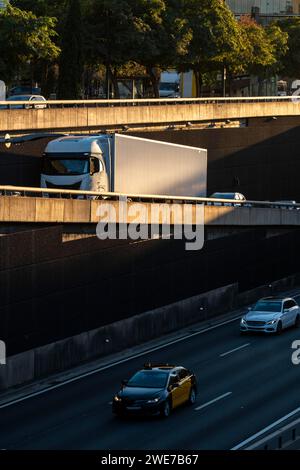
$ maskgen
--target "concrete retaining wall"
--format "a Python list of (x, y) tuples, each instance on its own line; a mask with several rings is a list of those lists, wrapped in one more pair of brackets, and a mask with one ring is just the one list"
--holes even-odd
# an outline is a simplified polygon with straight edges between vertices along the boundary
[(240, 294), (238, 292), (238, 284), (233, 284), (163, 307), (88, 332), (7, 358), (7, 366), (0, 366), (0, 390), (5, 390), (9, 388), (40, 379), (54, 373), (60, 372), (86, 361), (105, 356), (161, 336), (184, 327), (212, 318), (238, 307), (246, 305), (253, 302), (262, 296), (266, 295), (293, 287), (298, 281), (298, 275), (294, 275), (276, 282), (269, 286), (265, 286)]
[[(29, 223), (51, 223), (96, 224), (101, 220), (97, 212), (101, 206), (107, 206), (108, 201), (102, 200), (97, 201), (34, 197), (9, 197), (1, 196), (0, 215), (0, 222)], [(237, 226), (241, 227), (260, 226), (271, 226), (275, 227), (286, 226), (300, 226), (300, 211), (293, 210), (293, 211), (275, 208), (241, 207), (205, 206), (204, 211), (204, 218), (205, 226)], [(138, 216), (132, 216), (131, 208), (136, 204), (129, 202), (127, 205), (127, 217), (128, 223), (143, 224), (145, 221), (144, 214), (138, 214)], [(119, 220), (119, 202), (115, 201), (109, 201), (109, 203), (116, 211), (117, 223)], [(147, 210), (147, 220), (151, 220), (152, 203), (143, 203)], [(193, 208), (192, 213), (192, 223), (196, 226), (197, 220), (195, 210), (195, 204), (187, 204)], [(160, 212), (159, 219), (159, 223), (163, 223), (163, 216)], [(181, 217), (184, 220), (183, 207), (178, 206), (182, 212)], [(114, 222), (115, 219), (110, 220), (106, 217), (104, 221)]]
[(253, 102), (236, 102), (232, 101), (224, 102), (213, 101), (209, 103), (202, 100), (193, 101), (189, 104), (174, 105), (174, 103), (165, 103), (161, 105), (150, 106), (146, 103), (138, 106), (108, 106), (80, 108), (76, 107), (21, 110), (1, 110), (0, 115), (0, 132), (47, 130), (64, 130), (94, 128), (99, 129), (99, 127), (110, 126), (154, 124), (197, 122), (203, 121), (278, 116), (298, 116), (300, 112), (300, 103), (295, 101)]

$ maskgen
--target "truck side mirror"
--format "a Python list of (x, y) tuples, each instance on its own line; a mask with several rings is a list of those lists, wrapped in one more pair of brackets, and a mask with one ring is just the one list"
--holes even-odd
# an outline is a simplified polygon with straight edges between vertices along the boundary
[(100, 163), (98, 159), (94, 157), (92, 157), (90, 161), (90, 174), (92, 177), (95, 173), (99, 173), (100, 169)]

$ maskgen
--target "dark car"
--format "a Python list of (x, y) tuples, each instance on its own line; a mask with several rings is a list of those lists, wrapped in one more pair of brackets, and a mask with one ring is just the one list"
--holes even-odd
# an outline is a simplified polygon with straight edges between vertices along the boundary
[(147, 364), (129, 380), (123, 381), (121, 390), (114, 396), (112, 408), (113, 413), (120, 416), (128, 414), (159, 414), (163, 417), (168, 417), (173, 409), (185, 403), (195, 404), (197, 394), (197, 384), (195, 375), (184, 367), (167, 365), (157, 365)]
[[(20, 95), (16, 96), (12, 96), (8, 98), (7, 98), (6, 102), (9, 103), (6, 105), (2, 105), (1, 104), (0, 109), (43, 109), (47, 108), (46, 100), (43, 96), (39, 95)], [(8, 104), (11, 102), (18, 102), (18, 104)]]
[(41, 93), (41, 89), (40, 87), (36, 87), (28, 86), (24, 85), (26, 86), (17, 86), (11, 89), (10, 88), (9, 94), (10, 96), (17, 95), (40, 95)]

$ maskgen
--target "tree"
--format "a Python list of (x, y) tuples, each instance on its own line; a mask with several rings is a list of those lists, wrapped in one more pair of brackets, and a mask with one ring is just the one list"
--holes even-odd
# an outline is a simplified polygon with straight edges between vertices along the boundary
[(67, 17), (62, 37), (61, 46), (62, 51), (60, 56), (59, 69), (58, 96), (59, 99), (74, 99), (74, 100), (82, 98), (83, 78), (84, 67), (83, 58), (82, 22), (81, 7), (80, 0), (69, 0), (69, 4)]
[(183, 27), (184, 23), (182, 3), (182, 0), (132, 0), (133, 12), (135, 17), (139, 19), (138, 42), (138, 47), (136, 51), (136, 61), (145, 67), (151, 81), (155, 97), (159, 97), (159, 88), (160, 72), (171, 67), (176, 67), (178, 60), (178, 56), (186, 51), (186, 47), (188, 35)]
[(53, 18), (45, 16), (39, 17), (30, 12), (23, 11), (8, 4), (5, 9), (0, 10), (0, 76), (9, 83), (30, 62), (32, 66), (37, 60), (52, 60), (58, 57), (60, 51), (53, 41), (56, 34), (55, 30), (56, 20)]
[(292, 78), (300, 78), (300, 18), (298, 17), (296, 18), (291, 18), (278, 22), (277, 24), (280, 28), (287, 36), (287, 50), (285, 54), (281, 57), (280, 72), (285, 75)]
[(238, 23), (226, 3), (219, 0), (182, 0), (183, 5), (186, 31), (185, 36), (190, 38), (186, 53), (180, 59), (179, 68), (184, 71), (193, 70), (196, 78), (197, 96), (200, 96), (204, 73), (217, 70), (221, 70), (231, 62), (234, 56), (238, 56), (243, 47), (243, 36)]
[(136, 37), (137, 25), (136, 20), (133, 16), (131, 5), (129, 0), (95, 0), (87, 16), (88, 25), (87, 52), (88, 62), (93, 63), (104, 64), (106, 68), (106, 80), (107, 96), (109, 93), (110, 84), (112, 84), (114, 91), (114, 96), (119, 99), (119, 92), (117, 80), (117, 72), (118, 68), (131, 60), (134, 55), (134, 49), (137, 44), (137, 35)]
[(282, 31), (277, 24), (272, 24), (265, 28), (247, 15), (241, 16), (240, 25), (244, 35), (244, 42), (247, 46), (242, 49), (237, 57), (232, 62), (232, 70), (236, 72), (247, 72), (254, 75), (264, 76), (276, 73), (280, 65), (280, 60), (287, 51), (287, 34)]
[(32, 12), (37, 16), (49, 16), (54, 17), (60, 20), (66, 9), (67, 4), (67, 0), (10, 0), (11, 5), (28, 12)]

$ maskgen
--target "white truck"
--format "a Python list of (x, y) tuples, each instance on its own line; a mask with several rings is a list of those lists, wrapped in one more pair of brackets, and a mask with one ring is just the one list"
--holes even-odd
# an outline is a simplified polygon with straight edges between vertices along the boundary
[(161, 73), (159, 89), (159, 94), (160, 98), (179, 98), (181, 97), (180, 90), (180, 82), (181, 78), (180, 74), (174, 71), (166, 71)]
[(91, 136), (67, 136), (50, 141), (45, 150), (42, 167), (41, 188), (93, 191), (101, 193), (108, 192), (113, 192), (129, 194), (186, 196), (206, 196), (207, 178), (207, 151), (203, 149), (185, 146), (119, 134), (102, 134)]

